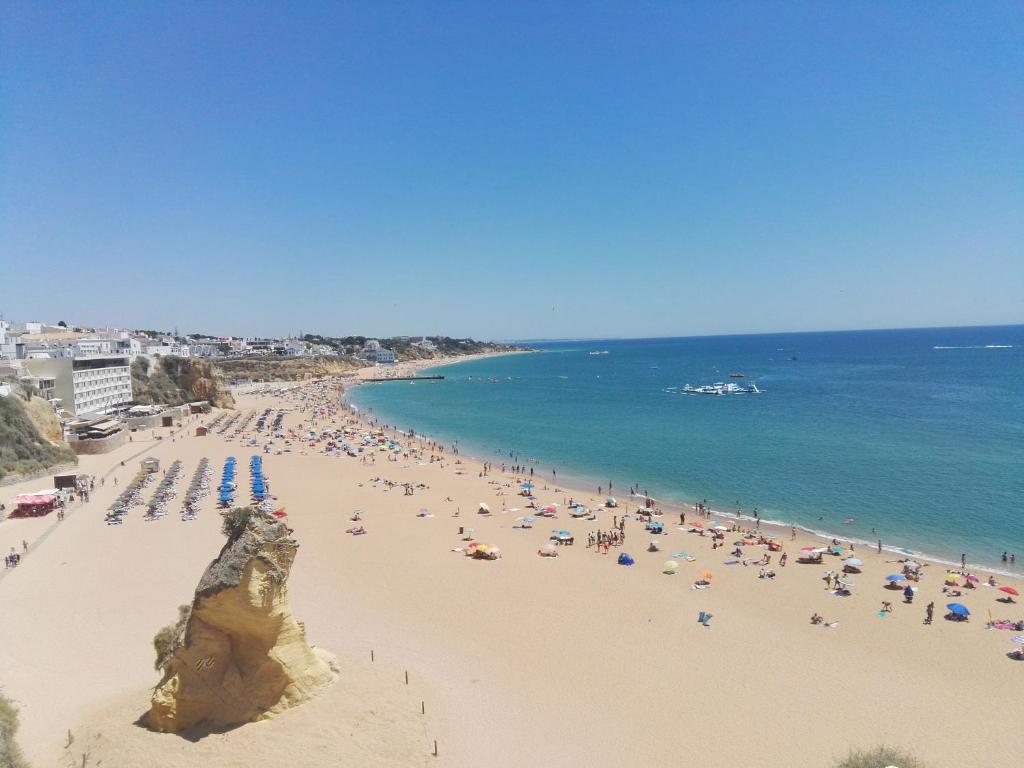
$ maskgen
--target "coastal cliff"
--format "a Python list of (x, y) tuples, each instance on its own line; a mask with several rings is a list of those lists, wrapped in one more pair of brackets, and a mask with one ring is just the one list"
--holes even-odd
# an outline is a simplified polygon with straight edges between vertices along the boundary
[(50, 405), (45, 399), (35, 397), (18, 382), (10, 382), (15, 389), (7, 397), (0, 397), (0, 483), (12, 482), (54, 466), (77, 462), (77, 458), (63, 439), (61, 426)]
[(218, 408), (233, 408), (234, 401), (229, 389), (219, 371), (210, 361), (204, 359), (168, 356), (155, 358), (151, 361), (147, 358), (138, 358), (131, 363), (133, 400), (142, 405), (155, 404), (179, 405), (189, 402), (204, 400)]
[(248, 379), (258, 381), (289, 381), (348, 374), (359, 369), (365, 364), (353, 358), (337, 357), (298, 357), (292, 358), (270, 357), (249, 357), (227, 360), (218, 360), (216, 364), (219, 373), (230, 380)]
[(220, 728), (259, 720), (306, 701), (334, 680), (335, 674), (325, 654), (314, 651), (306, 641), (304, 628), (293, 616), (288, 602), (287, 581), (298, 546), (285, 524), (263, 513), (244, 507), (226, 515), (224, 528), (229, 540), (200, 579), (190, 611), (186, 608), (177, 626), (163, 629), (155, 641), (163, 677), (154, 692), (146, 721), (151, 730), (174, 733), (201, 724)]

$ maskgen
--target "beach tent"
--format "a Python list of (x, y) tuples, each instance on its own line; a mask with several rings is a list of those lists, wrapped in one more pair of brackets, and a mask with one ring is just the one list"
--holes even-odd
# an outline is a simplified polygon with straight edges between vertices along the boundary
[(663, 565), (663, 573), (668, 574), (675, 574), (678, 570), (679, 564), (674, 560), (667, 560)]
[(627, 553), (621, 553), (618, 557), (617, 562), (619, 565), (632, 566), (635, 562), (631, 555)]
[(18, 517), (31, 517), (44, 515), (53, 510), (56, 502), (56, 497), (48, 494), (26, 494), (15, 497), (15, 510), (9, 515), (13, 518)]

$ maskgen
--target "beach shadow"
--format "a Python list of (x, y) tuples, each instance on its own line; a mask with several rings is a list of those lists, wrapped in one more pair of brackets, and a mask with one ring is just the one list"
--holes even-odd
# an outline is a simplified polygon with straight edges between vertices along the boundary
[[(221, 725), (202, 723), (190, 728), (177, 732), (165, 734), (179, 737), (192, 743), (197, 743), (207, 736), (227, 733), (249, 724), (243, 723), (228, 725)], [(132, 724), (138, 727), (156, 733), (149, 728), (147, 719), (148, 711), (141, 714)]]

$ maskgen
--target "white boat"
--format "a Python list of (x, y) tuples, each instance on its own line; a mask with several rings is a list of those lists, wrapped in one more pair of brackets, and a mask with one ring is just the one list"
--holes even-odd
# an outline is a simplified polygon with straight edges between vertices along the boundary
[(598, 355), (607, 355), (610, 353), (606, 350), (602, 350), (604, 351), (593, 351), (589, 352), (589, 355), (593, 356)]
[(756, 384), (752, 382), (748, 388), (731, 382), (727, 383), (717, 382), (711, 385), (703, 385), (698, 387), (694, 387), (688, 384), (683, 387), (682, 392), (689, 394), (702, 394), (720, 396), (732, 395), (761, 394), (761, 390), (757, 388)]

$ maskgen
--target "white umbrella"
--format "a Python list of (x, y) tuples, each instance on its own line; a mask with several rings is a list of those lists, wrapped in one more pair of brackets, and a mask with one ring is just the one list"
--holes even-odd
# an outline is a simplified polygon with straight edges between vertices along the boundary
[(489, 512), (491, 511), (489, 506), (485, 503), (480, 501), (479, 506), (479, 510), (485, 512)]

